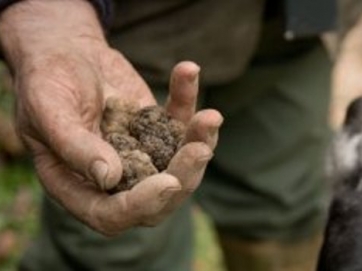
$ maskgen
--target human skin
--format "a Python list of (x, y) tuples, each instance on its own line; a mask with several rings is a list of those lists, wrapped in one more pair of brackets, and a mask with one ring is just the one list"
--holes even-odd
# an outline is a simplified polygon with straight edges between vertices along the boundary
[(339, 129), (344, 121), (348, 106), (353, 100), (362, 95), (362, 17), (351, 30), (347, 34), (341, 43), (339, 51), (336, 58), (332, 75), (332, 95), (330, 111), (330, 118), (331, 124), (334, 129)]
[(169, 95), (165, 107), (173, 117), (184, 122), (187, 128), (185, 144), (175, 155), (166, 171), (151, 176), (131, 190), (111, 195), (105, 192), (117, 184), (122, 174), (122, 164), (115, 150), (101, 138), (100, 123), (106, 99), (114, 96), (123, 102), (134, 103), (140, 107), (157, 104), (148, 86), (122, 54), (110, 48), (107, 43), (93, 7), (85, 0), (28, 0), (12, 5), (0, 15), (0, 40), (3, 52), (13, 74), (17, 99), (16, 121), (20, 137), (33, 155), (35, 166), (41, 182), (47, 193), (77, 218), (92, 228), (106, 235), (113, 235), (137, 225), (153, 226), (157, 224), (180, 205), (198, 186), (217, 141), (218, 130), (222, 122), (222, 117), (219, 112), (212, 109), (195, 112), (198, 89), (199, 66), (191, 62), (183, 62), (176, 65), (171, 74)]

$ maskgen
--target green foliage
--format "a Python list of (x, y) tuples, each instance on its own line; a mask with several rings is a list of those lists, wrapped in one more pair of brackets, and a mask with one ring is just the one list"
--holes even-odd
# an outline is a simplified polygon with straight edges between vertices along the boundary
[(16, 270), (15, 266), (19, 259), (22, 248), (26, 246), (37, 231), (37, 223), (38, 205), (40, 198), (40, 189), (33, 171), (29, 165), (20, 163), (22, 164), (13, 164), (10, 166), (0, 168), (0, 237), (7, 232), (13, 233), (14, 237), (14, 248), (10, 248), (9, 254), (4, 259), (0, 259), (0, 271), (12, 271)]
[(216, 236), (214, 231), (212, 227), (212, 224), (207, 215), (197, 208), (195, 208), (194, 214), (194, 218), (195, 222), (196, 232), (195, 236), (196, 240), (195, 271), (224, 271), (225, 269), (222, 262), (221, 251), (217, 243)]

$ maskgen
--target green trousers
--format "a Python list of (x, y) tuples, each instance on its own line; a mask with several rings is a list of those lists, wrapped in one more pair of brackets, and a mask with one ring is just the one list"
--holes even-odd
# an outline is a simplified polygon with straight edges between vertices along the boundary
[[(212, 218), (218, 230), (236, 238), (264, 240), (299, 240), (310, 236), (321, 230), (325, 222), (328, 197), (328, 188), (323, 178), (323, 164), (325, 148), (328, 140), (327, 116), (329, 96), (330, 64), (324, 51), (318, 47), (301, 55), (276, 61), (252, 63), (247, 72), (232, 83), (216, 86), (203, 86), (204, 96), (204, 106), (218, 109), (225, 115), (225, 122), (220, 134), (220, 140), (213, 161), (209, 167), (202, 185), (196, 194), (196, 199)], [(38, 237), (25, 254), (21, 263), (21, 270), (30, 271), (113, 271), (117, 270), (148, 271), (188, 271), (192, 269), (192, 223), (190, 214), (191, 202), (187, 203), (156, 228), (135, 228), (118, 237), (109, 239), (99, 235), (77, 221), (49, 199), (44, 197), (41, 220), (41, 230)]]
[(325, 152), (329, 137), (327, 118), (330, 90), (330, 63), (324, 51), (319, 47), (300, 56), (277, 63), (259, 63), (251, 66), (248, 72), (239, 80), (227, 86), (209, 88), (205, 102), (209, 107), (216, 108), (224, 113), (225, 119), (216, 153), (202, 186), (197, 193), (199, 202), (212, 217), (219, 229), (231, 232), (244, 238), (258, 239), (263, 238), (293, 239), (311, 234), (325, 222), (329, 195), (327, 183), (323, 179)]

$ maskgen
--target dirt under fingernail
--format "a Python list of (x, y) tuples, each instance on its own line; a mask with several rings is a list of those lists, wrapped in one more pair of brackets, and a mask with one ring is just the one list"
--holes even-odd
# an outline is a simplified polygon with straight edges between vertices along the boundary
[(101, 125), (101, 129), (105, 140), (111, 144), (117, 151), (122, 162), (123, 170), (123, 174), (119, 184), (108, 192), (113, 193), (128, 190), (147, 177), (162, 171), (166, 169), (173, 156), (181, 146), (185, 133), (185, 127), (183, 123), (171, 117), (162, 106), (149, 106), (141, 109), (136, 107), (119, 101), (118, 99), (110, 98), (106, 104)]

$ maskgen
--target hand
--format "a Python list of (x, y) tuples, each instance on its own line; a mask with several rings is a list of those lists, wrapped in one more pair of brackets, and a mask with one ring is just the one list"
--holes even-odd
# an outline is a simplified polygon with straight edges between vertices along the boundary
[[(21, 137), (34, 156), (35, 165), (40, 179), (44, 187), (49, 194), (76, 217), (94, 229), (106, 235), (116, 234), (136, 225), (156, 225), (170, 212), (178, 207), (186, 196), (194, 191), (199, 184), (217, 141), (218, 130), (222, 121), (221, 115), (215, 110), (206, 110), (195, 113), (199, 68), (191, 62), (183, 62), (176, 66), (171, 76), (170, 95), (165, 106), (172, 116), (184, 122), (188, 127), (186, 139), (187, 144), (182, 147), (172, 160), (166, 171), (148, 178), (137, 185), (132, 190), (109, 195), (103, 191), (115, 186), (121, 178), (122, 166), (118, 155), (109, 144), (102, 140), (99, 127), (106, 98), (115, 97), (131, 103), (138, 103), (140, 107), (151, 105), (156, 103), (147, 85), (122, 55), (108, 47), (106, 43), (92, 7), (86, 2), (81, 0), (68, 0), (50, 1), (30, 0), (16, 4), (1, 15), (0, 22), (0, 38), (7, 58), (14, 74), (17, 97), (17, 122)], [(64, 13), (68, 17), (64, 23)]]
[(344, 122), (348, 106), (354, 100), (362, 95), (362, 78), (361, 80), (362, 72), (362, 37), (361, 33), (362, 27), (362, 19), (347, 35), (344, 39), (340, 47), (340, 51), (336, 59), (332, 76), (332, 92), (330, 112), (330, 118), (331, 126), (335, 129), (339, 129)]
[(358, 54), (354, 52), (347, 52), (339, 57), (335, 65), (332, 77), (333, 77), (332, 95), (331, 104), (331, 124), (334, 129), (339, 129), (345, 120), (347, 109), (350, 103), (354, 100), (362, 95), (362, 52)]

